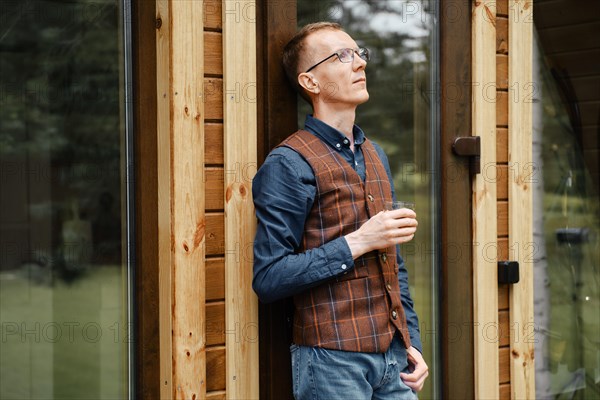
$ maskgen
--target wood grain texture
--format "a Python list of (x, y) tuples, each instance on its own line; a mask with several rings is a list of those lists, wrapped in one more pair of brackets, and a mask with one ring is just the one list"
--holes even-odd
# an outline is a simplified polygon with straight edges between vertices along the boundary
[(496, 104), (489, 99), (484, 88), (496, 85), (496, 26), (498, 21), (495, 15), (495, 1), (483, 1), (473, 2), (472, 41), (473, 54), (472, 61), (473, 81), (479, 84), (474, 90), (473, 99), (473, 129), (481, 138), (481, 151), (482, 173), (475, 177), (473, 185), (473, 241), (479, 244), (473, 259), (474, 346), (475, 358), (475, 399), (493, 399), (499, 396), (498, 348), (497, 343), (486, 339), (484, 326), (498, 326), (497, 259), (488, 250), (497, 243), (497, 222), (496, 181), (485, 174), (489, 168), (494, 169), (496, 162)]
[(497, 73), (496, 71), (497, 79), (497, 88), (500, 89), (504, 89), (504, 90), (508, 89), (508, 56), (504, 54), (496, 54), (496, 65)]
[[(206, 355), (206, 381), (207, 391), (225, 391), (226, 387), (226, 350), (225, 346), (216, 346), (207, 348)], [(227, 392), (227, 397), (231, 399), (238, 399), (230, 396)]]
[(173, 357), (172, 340), (172, 321), (171, 317), (172, 303), (172, 280), (171, 267), (172, 263), (171, 244), (171, 116), (170, 62), (170, 45), (171, 39), (170, 28), (170, 12), (168, 0), (156, 0), (156, 24), (157, 100), (157, 163), (158, 185), (158, 226), (159, 302), (159, 334), (160, 356), (160, 398), (173, 398), (173, 380), (172, 361)]
[(204, 32), (205, 49), (204, 50), (204, 75), (222, 75), (223, 71), (222, 36), (221, 32)]
[(508, 235), (508, 227), (509, 223), (508, 218), (508, 201), (498, 201), (497, 206), (497, 233), (498, 237), (504, 237)]
[(222, 29), (222, 0), (204, 0), (204, 13), (203, 11), (204, 27), (205, 29), (216, 30), (218, 31)]
[(220, 212), (211, 212), (206, 214), (206, 256), (216, 256), (225, 254), (225, 236), (224, 213)]
[(499, 380), (500, 384), (505, 384), (510, 382), (510, 347), (501, 347), (499, 350)]
[(508, 114), (509, 94), (511, 95), (514, 93), (512, 92), (497, 91), (496, 94), (496, 100), (495, 98), (497, 120), (496, 122), (498, 127), (504, 127), (508, 126)]
[[(532, 224), (533, 224), (531, 168), (532, 162), (532, 104), (524, 91), (509, 102), (509, 163), (511, 174), (509, 181), (509, 253), (510, 260), (518, 261), (520, 266), (520, 282), (511, 286), (509, 299), (510, 305), (510, 325), (516, 329), (510, 344), (511, 360), (510, 376), (512, 399), (531, 399), (536, 397), (535, 387), (534, 343), (524, 339), (530, 335), (533, 329), (534, 315), (533, 290), (533, 268), (531, 258), (527, 257), (528, 248), (533, 242)], [(532, 0), (515, 1), (509, 12), (509, 38), (511, 45), (509, 64), (509, 87), (532, 81), (532, 24), (527, 20), (532, 20), (533, 4)]]
[(497, 145), (496, 158), (498, 163), (508, 163), (508, 128), (498, 128), (496, 134), (496, 141)]
[[(224, 185), (225, 199), (225, 255), (225, 289), (226, 331), (235, 333), (226, 336), (226, 377), (227, 397), (234, 399), (259, 399), (258, 310), (258, 300), (252, 289), (252, 257), (240, 256), (246, 244), (253, 242), (256, 226), (251, 188), (252, 180), (257, 164), (257, 134), (256, 23), (256, 5), (253, 0), (225, 2), (223, 13), (224, 70), (223, 79), (224, 95), (224, 164), (226, 173)], [(245, 18), (238, 18), (232, 11), (240, 8)], [(233, 174), (229, 171), (240, 171)]]
[(219, 167), (210, 167), (205, 169), (205, 206), (206, 210), (222, 210), (224, 206), (224, 195), (223, 191), (224, 179), (224, 169)]
[(224, 300), (225, 296), (224, 260), (225, 258), (210, 258), (206, 259), (206, 301)]
[(223, 131), (223, 123), (205, 123), (205, 164), (223, 164), (224, 156)]

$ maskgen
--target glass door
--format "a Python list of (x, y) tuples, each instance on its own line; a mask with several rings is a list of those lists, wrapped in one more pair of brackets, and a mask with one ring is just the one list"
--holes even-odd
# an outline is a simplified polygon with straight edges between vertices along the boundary
[(121, 399), (130, 397), (131, 370), (131, 245), (130, 202), (131, 130), (129, 124), (129, 21), (125, 18), (131, 5), (124, 0), (94, 2), (85, 0), (63, 1), (2, 2), (0, 33), (0, 370), (0, 399)]
[[(413, 241), (400, 247), (409, 273), (410, 289), (419, 318), (424, 356), (430, 370), (430, 375), (420, 398), (440, 398), (440, 362), (438, 326), (438, 292), (440, 240), (438, 236), (439, 204), (438, 179), (439, 157), (438, 100), (435, 95), (438, 79), (438, 48), (437, 1), (422, 0), (414, 1), (383, 0), (379, 1), (357, 0), (320, 1), (298, 0), (297, 5), (297, 18), (299, 27), (311, 22), (322, 21), (338, 22), (359, 44), (371, 49), (371, 58), (366, 69), (370, 100), (358, 108), (356, 122), (370, 139), (382, 146), (388, 157), (394, 178), (397, 199), (415, 202), (419, 228)], [(298, 126), (303, 126), (305, 115), (311, 111), (307, 103), (298, 98)]]

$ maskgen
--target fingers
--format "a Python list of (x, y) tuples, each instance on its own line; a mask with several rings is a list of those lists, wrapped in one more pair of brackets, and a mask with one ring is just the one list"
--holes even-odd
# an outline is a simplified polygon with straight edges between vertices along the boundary
[(417, 392), (423, 389), (425, 381), (429, 374), (428, 371), (428, 367), (423, 358), (420, 352), (412, 347), (407, 350), (407, 358), (409, 363), (413, 365), (414, 369), (412, 373), (400, 373), (400, 376), (404, 383), (408, 386), (413, 390)]

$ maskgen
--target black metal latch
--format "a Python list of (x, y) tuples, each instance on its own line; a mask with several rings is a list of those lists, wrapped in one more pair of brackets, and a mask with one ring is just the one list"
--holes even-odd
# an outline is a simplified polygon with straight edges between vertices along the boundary
[(497, 265), (498, 269), (498, 283), (503, 284), (514, 284), (519, 282), (520, 275), (519, 272), (519, 263), (515, 261), (498, 261)]
[(469, 166), (470, 174), (472, 175), (481, 173), (480, 161), (481, 149), (480, 140), (480, 136), (468, 136), (466, 137), (459, 137), (454, 140), (452, 147), (455, 154), (459, 156), (466, 156), (470, 157)]

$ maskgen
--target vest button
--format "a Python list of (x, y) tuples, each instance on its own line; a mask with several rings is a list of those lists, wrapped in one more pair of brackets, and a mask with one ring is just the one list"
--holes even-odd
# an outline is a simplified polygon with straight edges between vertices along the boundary
[(388, 288), (388, 291), (391, 291), (392, 289), (391, 285), (389, 283), (387, 284), (386, 285), (387, 290)]
[(382, 253), (381, 256), (382, 259), (385, 263), (387, 260), (387, 255), (386, 253)]
[(374, 202), (374, 198), (370, 193), (367, 197), (369, 201)]
[(392, 317), (395, 321), (397, 318), (397, 313), (394, 309), (391, 314)]

